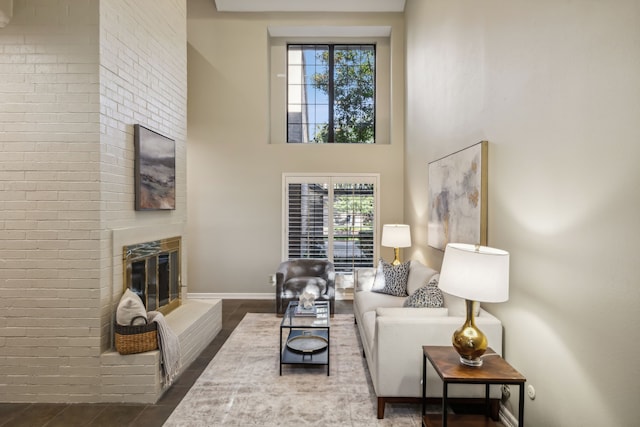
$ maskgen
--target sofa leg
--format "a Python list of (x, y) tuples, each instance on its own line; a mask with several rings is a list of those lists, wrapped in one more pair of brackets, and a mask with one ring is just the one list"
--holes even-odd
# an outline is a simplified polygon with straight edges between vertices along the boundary
[(384, 419), (385, 405), (385, 399), (382, 397), (378, 397), (377, 400), (377, 418), (380, 419)]
[(499, 421), (499, 419), (500, 399), (492, 399), (490, 405), (490, 415), (493, 421)]

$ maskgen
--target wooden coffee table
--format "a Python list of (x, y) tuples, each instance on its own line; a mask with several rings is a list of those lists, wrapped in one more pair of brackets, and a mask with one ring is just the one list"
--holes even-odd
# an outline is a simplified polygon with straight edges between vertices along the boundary
[[(526, 380), (523, 376), (490, 348), (488, 348), (483, 359), (483, 365), (479, 367), (472, 367), (461, 364), (459, 360), (459, 355), (452, 346), (423, 346), (423, 360), (422, 411), (424, 427), (446, 427), (449, 421), (454, 421), (456, 426), (484, 426), (488, 427), (501, 425), (488, 418), (490, 402), (489, 393), (491, 384), (500, 384), (519, 385), (519, 403), (518, 426), (523, 427), (524, 413), (524, 384)], [(485, 399), (487, 407), (485, 416), (463, 415), (447, 415), (448, 397), (448, 385), (456, 383), (477, 384), (485, 384)], [(427, 360), (430, 362), (443, 382), (442, 414), (426, 414)]]

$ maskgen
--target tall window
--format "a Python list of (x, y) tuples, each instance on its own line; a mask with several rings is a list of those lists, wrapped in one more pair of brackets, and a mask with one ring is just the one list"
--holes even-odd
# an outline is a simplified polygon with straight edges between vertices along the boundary
[(376, 229), (377, 195), (377, 175), (368, 176), (285, 176), (285, 238), (287, 259), (304, 258), (317, 258), (328, 259), (333, 262), (337, 272), (351, 273), (355, 267), (373, 267), (375, 258), (374, 234)]
[(289, 44), (287, 48), (287, 86), (288, 90), (287, 115), (287, 143), (375, 143), (375, 71), (376, 55), (375, 44)]

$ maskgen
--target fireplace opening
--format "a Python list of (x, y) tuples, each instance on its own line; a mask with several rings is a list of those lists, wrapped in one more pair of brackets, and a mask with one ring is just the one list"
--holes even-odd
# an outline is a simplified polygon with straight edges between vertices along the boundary
[(180, 305), (180, 237), (169, 238), (131, 245), (123, 247), (124, 281), (124, 289), (129, 289), (137, 294), (142, 299), (147, 311), (159, 311), (165, 315)]

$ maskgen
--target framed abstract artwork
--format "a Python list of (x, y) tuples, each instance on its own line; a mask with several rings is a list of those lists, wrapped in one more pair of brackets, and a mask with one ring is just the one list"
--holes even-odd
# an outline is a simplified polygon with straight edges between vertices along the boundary
[(488, 141), (482, 141), (471, 146), (429, 163), (428, 168), (428, 245), (443, 251), (448, 243), (463, 243), (487, 245), (487, 163)]
[(136, 123), (134, 127), (135, 157), (135, 210), (175, 210), (175, 141)]

